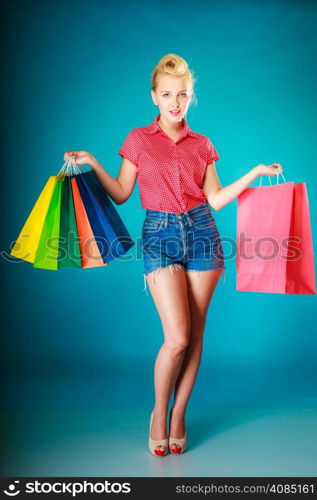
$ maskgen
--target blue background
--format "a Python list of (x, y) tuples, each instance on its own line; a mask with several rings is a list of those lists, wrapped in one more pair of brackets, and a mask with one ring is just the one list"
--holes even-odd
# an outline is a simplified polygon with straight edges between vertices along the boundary
[[(11, 243), (15, 240), (49, 176), (58, 173), (66, 150), (86, 150), (92, 153), (112, 176), (117, 176), (121, 161), (118, 151), (130, 129), (151, 123), (158, 111), (150, 96), (150, 74), (161, 56), (171, 52), (183, 56), (195, 72), (198, 105), (191, 107), (186, 117), (190, 128), (209, 137), (221, 156), (216, 166), (222, 186), (231, 183), (259, 163), (281, 162), (287, 181), (307, 182), (315, 249), (316, 245), (316, 101), (317, 3), (307, 1), (237, 2), (188, 1), (112, 2), (94, 0), (62, 1), (47, 2), (33, 1), (7, 3), (4, 9), (6, 56), (4, 61), (5, 81), (2, 97), (5, 122), (2, 131), (2, 254), (4, 347), (2, 365), (7, 389), (2, 404), (7, 455), (2, 475), (216, 475), (312, 475), (317, 463), (316, 452), (309, 443), (313, 432), (316, 439), (317, 375), (316, 296), (236, 292), (235, 258), (227, 258), (227, 282), (220, 281), (211, 303), (205, 333), (203, 359), (188, 409), (192, 440), (204, 447), (212, 426), (214, 463), (202, 455), (190, 463), (190, 453), (179, 468), (155, 469), (146, 448), (148, 417), (153, 404), (153, 363), (163, 339), (160, 321), (151, 297), (144, 292), (140, 237), (145, 210), (141, 208), (138, 186), (125, 204), (116, 207), (132, 237), (138, 241), (128, 254), (104, 268), (51, 271), (34, 269), (31, 264), (8, 258)], [(237, 207), (236, 200), (214, 213), (221, 236), (235, 238)], [(230, 432), (240, 426), (266, 418), (266, 433), (256, 428), (235, 439)], [(123, 459), (119, 445), (130, 439), (134, 452)], [(294, 429), (304, 429), (301, 437), (294, 441)]]

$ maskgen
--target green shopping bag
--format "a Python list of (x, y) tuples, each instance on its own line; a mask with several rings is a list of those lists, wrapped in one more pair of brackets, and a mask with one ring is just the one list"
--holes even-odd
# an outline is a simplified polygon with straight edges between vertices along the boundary
[(61, 199), (61, 190), (62, 182), (61, 178), (57, 177), (55, 186), (45, 219), (34, 261), (33, 267), (38, 268), (54, 270), (58, 270), (59, 235), (60, 225)]
[(62, 181), (61, 208), (59, 238), (59, 245), (58, 268), (65, 267), (76, 268), (80, 268), (82, 267), (76, 219), (73, 199), (71, 177), (69, 176), (65, 176)]

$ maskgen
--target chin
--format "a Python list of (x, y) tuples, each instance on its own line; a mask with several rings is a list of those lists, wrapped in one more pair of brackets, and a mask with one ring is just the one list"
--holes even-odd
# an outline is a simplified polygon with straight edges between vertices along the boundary
[(185, 113), (181, 112), (176, 116), (174, 116), (167, 111), (166, 117), (167, 116), (170, 120), (175, 121), (179, 121), (183, 118), (184, 114)]

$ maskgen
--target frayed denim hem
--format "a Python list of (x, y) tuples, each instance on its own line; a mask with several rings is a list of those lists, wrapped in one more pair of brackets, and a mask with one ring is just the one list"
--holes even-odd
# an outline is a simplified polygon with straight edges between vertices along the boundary
[(204, 271), (217, 270), (221, 270), (221, 274), (223, 275), (223, 284), (225, 281), (225, 276), (226, 268), (218, 269), (219, 268), (211, 269), (196, 270), (190, 269), (186, 269), (180, 264), (169, 264), (171, 265), (161, 267), (147, 273), (143, 273), (144, 279), (144, 286), (143, 291), (145, 291), (147, 296), (148, 294), (147, 287), (146, 276), (153, 273), (153, 282), (155, 285), (155, 277), (158, 272), (162, 269), (169, 268), (171, 272), (175, 273), (175, 268), (180, 268), (184, 269), (185, 272), (197, 272), (199, 277), (199, 273)]
[(199, 276), (200, 271), (201, 272), (214, 270), (218, 270), (222, 272), (220, 273), (223, 277), (223, 283), (225, 282), (226, 272), (226, 268), (215, 268), (213, 269), (205, 269), (199, 270), (185, 269), (186, 272), (197, 272)]
[(184, 267), (180, 264), (169, 264), (171, 265), (161, 267), (152, 271), (148, 272), (149, 273), (144, 273), (144, 287), (143, 291), (146, 291), (147, 296), (148, 294), (147, 289), (146, 284), (147, 286), (146, 280), (146, 276), (153, 273), (153, 282), (155, 285), (155, 277), (158, 272), (162, 269), (169, 268), (171, 272), (175, 273), (175, 268), (180, 268), (184, 269)]

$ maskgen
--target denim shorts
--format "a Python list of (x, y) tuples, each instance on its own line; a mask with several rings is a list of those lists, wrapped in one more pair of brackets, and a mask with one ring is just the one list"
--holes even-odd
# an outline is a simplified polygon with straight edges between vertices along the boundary
[[(146, 291), (146, 275), (168, 266), (173, 273), (176, 267), (181, 267), (186, 271), (192, 271), (219, 270), (225, 272), (223, 249), (214, 217), (206, 201), (190, 210), (179, 213), (166, 212), (147, 209), (142, 228), (142, 254), (144, 266), (144, 287)], [(155, 272), (153, 278), (155, 284)]]

